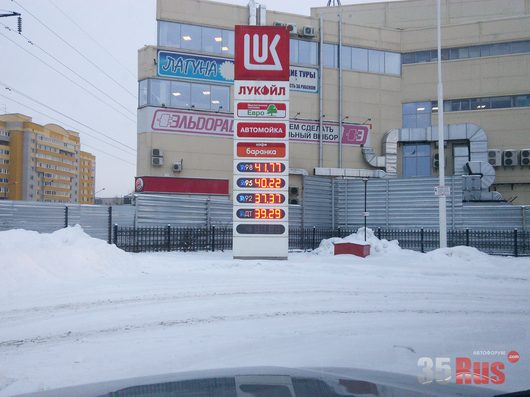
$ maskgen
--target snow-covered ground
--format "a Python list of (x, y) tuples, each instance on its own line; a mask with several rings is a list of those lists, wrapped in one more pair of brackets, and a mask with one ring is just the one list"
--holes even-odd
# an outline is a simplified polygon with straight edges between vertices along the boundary
[[(197, 369), (258, 365), (275, 365), (296, 367), (333, 366), (374, 369), (419, 375), (418, 357), (450, 357), (454, 375), (454, 357), (468, 357), (475, 361), (502, 361), (505, 365), (506, 383), (493, 388), (511, 391), (530, 387), (530, 258), (508, 258), (488, 256), (470, 248), (460, 247), (423, 254), (400, 249), (396, 242), (379, 241), (370, 234), (373, 255), (365, 259), (349, 256), (331, 256), (332, 245), (329, 240), (313, 253), (291, 253), (288, 261), (251, 261), (233, 260), (230, 252), (129, 254), (88, 236), (78, 226), (47, 234), (18, 230), (0, 232), (0, 396), (91, 382)], [(493, 357), (473, 355), (474, 351), (513, 351), (519, 352), (520, 360), (513, 365), (502, 355)]]

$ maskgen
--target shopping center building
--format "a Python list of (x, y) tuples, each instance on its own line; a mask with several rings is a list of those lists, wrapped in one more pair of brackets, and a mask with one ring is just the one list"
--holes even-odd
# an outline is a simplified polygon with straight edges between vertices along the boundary
[[(247, 7), (202, 0), (157, 0), (158, 43), (139, 49), (138, 157), (136, 191), (230, 196), (233, 162), (233, 82), (234, 26), (251, 24), (291, 26), (290, 54), (291, 70), (289, 165), (293, 204), (298, 202), (304, 175), (318, 175), (324, 178), (360, 177), (410, 178), (438, 176), (437, 113), (437, 71), (436, 0), (411, 0), (313, 8), (310, 16), (274, 12), (252, 1)], [(480, 180), (478, 190), (464, 198), (470, 201), (508, 201), (521, 204), (530, 204), (530, 1), (524, 0), (442, 0), (442, 21), (446, 175), (473, 175)], [(245, 109), (235, 109), (244, 118)]]

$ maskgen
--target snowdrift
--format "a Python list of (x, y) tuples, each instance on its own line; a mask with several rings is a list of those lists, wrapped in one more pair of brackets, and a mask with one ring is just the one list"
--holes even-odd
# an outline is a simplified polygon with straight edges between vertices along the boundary
[(89, 237), (78, 224), (77, 226), (65, 228), (49, 234), (19, 229), (0, 232), (0, 250), (2, 257), (0, 264), (0, 287), (4, 289), (11, 289), (30, 284), (34, 281), (56, 281), (109, 276), (121, 274), (125, 269), (130, 268), (135, 259), (133, 256), (102, 240)]

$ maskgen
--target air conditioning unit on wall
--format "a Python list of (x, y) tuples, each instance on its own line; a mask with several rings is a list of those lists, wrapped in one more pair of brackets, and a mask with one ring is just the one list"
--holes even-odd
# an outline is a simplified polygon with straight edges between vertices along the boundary
[(287, 23), (279, 21), (277, 21), (273, 23), (273, 26), (286, 26), (288, 29), (291, 35), (297, 35), (298, 33), (297, 25), (293, 23)]
[(152, 165), (155, 166), (162, 166), (164, 162), (162, 157), (152, 157)]
[(178, 173), (178, 172), (182, 172), (183, 167), (182, 162), (182, 160), (181, 160), (174, 163), (173, 164), (172, 168), (173, 172)]
[(520, 151), (512, 149), (508, 149), (503, 151), (503, 166), (515, 166), (519, 164), (518, 158), (519, 152)]
[(530, 149), (522, 149), (520, 152), (520, 162), (521, 166), (530, 166)]
[(161, 149), (153, 148), (151, 152), (151, 156), (154, 157), (163, 157), (163, 151)]
[(502, 165), (502, 151), (498, 149), (489, 149), (488, 152), (488, 163), (494, 167), (498, 167)]
[(303, 26), (301, 32), (300, 31), (300, 36), (309, 37), (315, 37), (315, 28), (311, 26)]

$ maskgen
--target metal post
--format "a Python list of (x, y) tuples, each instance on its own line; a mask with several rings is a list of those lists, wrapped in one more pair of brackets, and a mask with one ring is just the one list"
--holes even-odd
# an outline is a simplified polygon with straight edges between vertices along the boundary
[(466, 246), (469, 247), (470, 245), (470, 232), (468, 228), (466, 228)]
[(445, 180), (445, 160), (444, 137), (444, 119), (443, 96), (442, 66), (441, 59), (441, 0), (437, 0), (437, 32), (438, 78), (438, 84), (437, 88), (438, 94), (438, 142), (439, 164), (439, 226), (440, 248), (444, 248), (447, 247), (447, 236), (446, 213)]
[(67, 228), (69, 224), (69, 207), (67, 206), (65, 206), (64, 217), (64, 228)]
[(113, 239), (114, 245), (116, 245), (117, 247), (118, 235), (118, 224), (114, 224)]
[(312, 247), (313, 251), (315, 249), (316, 237), (316, 227), (314, 226), (313, 225), (312, 241)]
[(514, 230), (514, 256), (517, 257), (518, 257), (518, 230), (516, 227)]
[(166, 230), (166, 249), (168, 252), (171, 251), (171, 228), (170, 224), (168, 224)]
[(343, 75), (342, 58), (341, 54), (342, 50), (342, 11), (339, 14), (339, 32), (338, 57), (338, 63), (339, 73), (338, 80), (339, 99), (338, 97), (339, 105), (339, 124), (338, 151), (339, 149), (338, 158), (338, 167), (342, 169), (342, 156), (343, 148), (342, 144), (343, 118)]
[(424, 247), (424, 230), (422, 226), (420, 235), (421, 237), (421, 252), (423, 253), (425, 252)]
[(366, 232), (367, 226), (367, 183), (368, 179), (367, 178), (363, 178), (364, 186), (364, 211), (363, 215), (364, 219), (364, 240), (366, 243), (367, 239), (367, 230)]
[(212, 228), (212, 251), (215, 251), (215, 225), (213, 225)]
[(323, 44), (324, 28), (323, 17), (321, 14), (319, 19), (320, 27), (320, 32), (319, 55), (319, 167), (323, 167), (323, 111), (323, 64), (322, 60), (323, 56)]
[(111, 244), (112, 242), (112, 206), (109, 206), (108, 209), (108, 244)]

